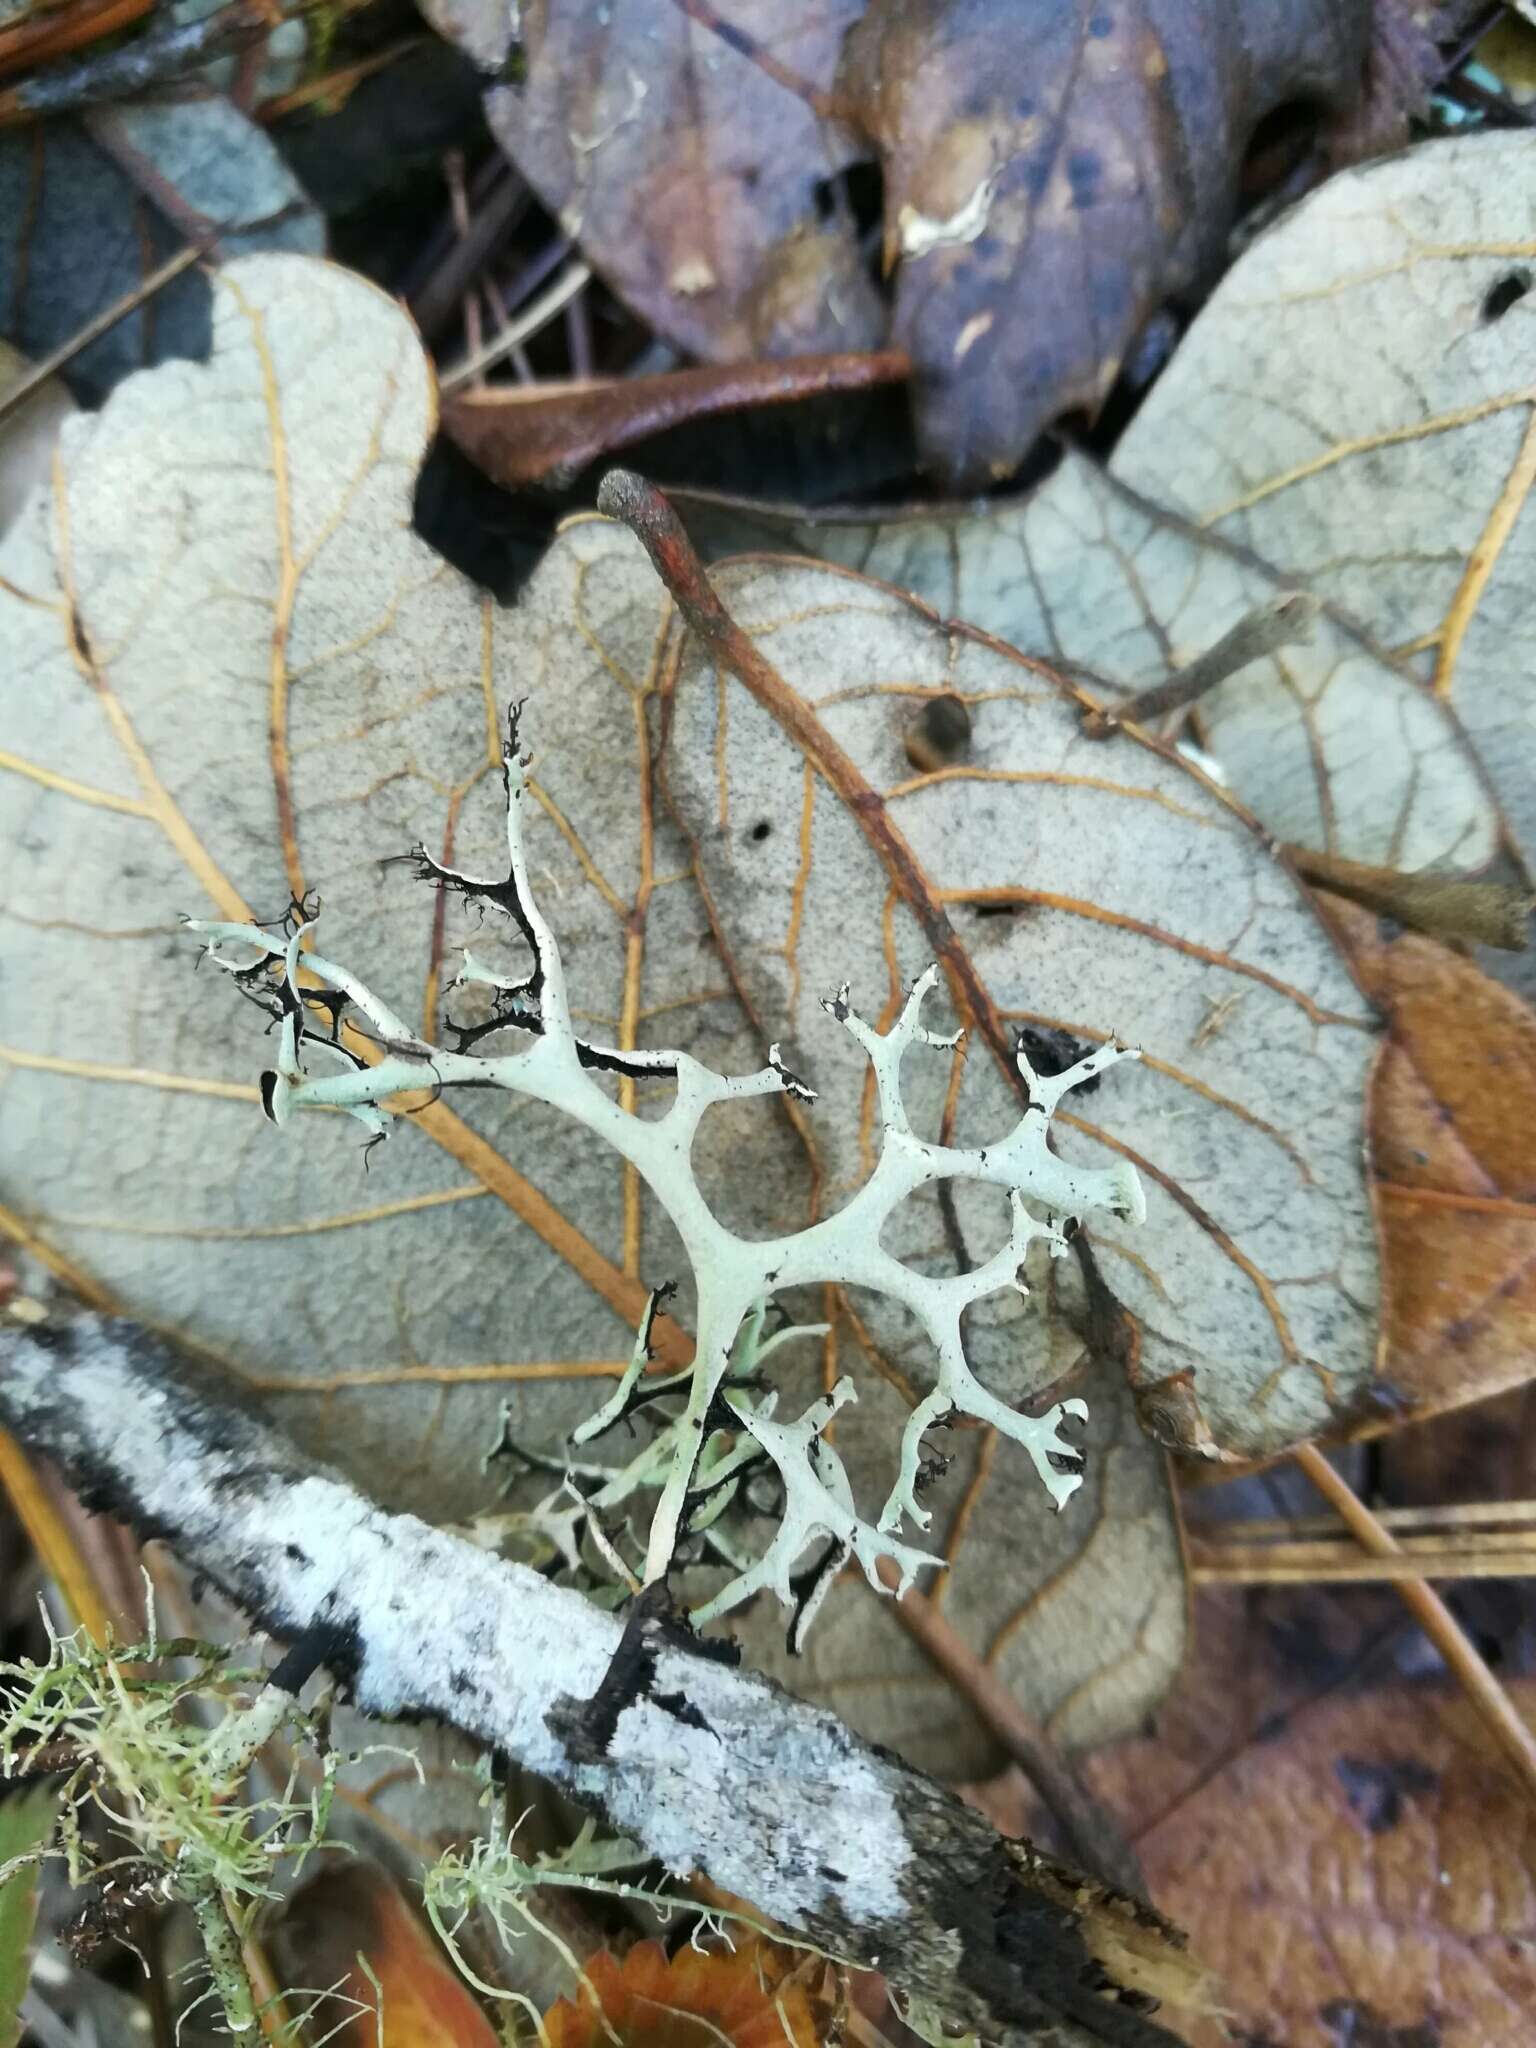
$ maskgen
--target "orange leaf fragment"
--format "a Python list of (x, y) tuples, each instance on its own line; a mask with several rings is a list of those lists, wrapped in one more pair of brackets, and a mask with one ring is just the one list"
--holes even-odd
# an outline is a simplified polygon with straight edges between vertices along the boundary
[[(335, 2037), (341, 2048), (500, 2048), (497, 2033), (444, 1953), (390, 1878), (378, 1867), (352, 1861), (308, 1886), (299, 1896), (290, 1917), (298, 1916), (305, 1948), (322, 1942), (326, 1958), (344, 1955), (349, 1966), (338, 1992), (360, 2006)], [(355, 1958), (364, 1957), (382, 1989), (382, 2035), (379, 2031), (380, 1996)], [(321, 2013), (331, 2025), (339, 2008), (327, 2003)]]
[(815, 2048), (826, 2036), (803, 1978), (805, 1959), (764, 1940), (740, 1941), (735, 1950), (702, 1950), (686, 1945), (671, 1958), (656, 1940), (638, 1943), (621, 1961), (605, 1950), (588, 1962), (581, 1997), (560, 2001), (544, 2016), (551, 2048), (721, 2048), (722, 2038), (738, 2048)]

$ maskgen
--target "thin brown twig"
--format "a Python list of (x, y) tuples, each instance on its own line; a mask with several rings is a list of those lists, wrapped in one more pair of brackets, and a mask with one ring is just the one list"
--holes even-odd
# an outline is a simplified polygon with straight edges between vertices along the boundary
[(1188, 1574), (1193, 1584), (1376, 1584), (1416, 1578), (1458, 1581), (1485, 1578), (1511, 1579), (1536, 1577), (1536, 1552), (1529, 1547), (1511, 1552), (1492, 1550), (1438, 1554), (1420, 1551), (1401, 1557), (1370, 1557), (1340, 1544), (1324, 1558), (1293, 1556), (1288, 1545), (1240, 1547), (1225, 1551), (1201, 1549), (1191, 1551)]
[(439, 383), (444, 394), (460, 389), (482, 371), (501, 359), (555, 318), (574, 295), (583, 289), (593, 273), (584, 261), (577, 260), (570, 263), (550, 287), (529, 305), (477, 353), (470, 355), (440, 374)]
[[(1439, 1530), (1447, 1528), (1521, 1526), (1536, 1524), (1536, 1499), (1478, 1503), (1462, 1503), (1374, 1508), (1373, 1513), (1383, 1526), (1397, 1533), (1409, 1529)], [(1331, 1513), (1308, 1516), (1244, 1519), (1230, 1523), (1202, 1522), (1192, 1529), (1193, 1540), (1210, 1543), (1225, 1542), (1237, 1543), (1273, 1539), (1293, 1540), (1315, 1537), (1338, 1537), (1338, 1517)]]
[(835, 94), (826, 93), (811, 81), (784, 64), (765, 44), (734, 23), (726, 20), (709, 0), (672, 0), (679, 10), (761, 71), (775, 83), (810, 108), (820, 119), (837, 121), (847, 119), (847, 108)]
[[(1419, 1576), (1394, 1581), (1400, 1596), (1467, 1693), (1472, 1704), (1529, 1797), (1536, 1801), (1536, 1737), (1515, 1709), (1507, 1693), (1439, 1595)], [(1315, 1446), (1303, 1446), (1294, 1453), (1294, 1462), (1337, 1513), (1362, 1547), (1378, 1558), (1402, 1557), (1403, 1553), (1396, 1538), (1360, 1499)]]
[[(1147, 1888), (1136, 1854), (1114, 1818), (1081, 1781), (1043, 1726), (1024, 1709), (1005, 1682), (958, 1634), (941, 1609), (913, 1588), (894, 1601), (896, 1617), (1034, 1785), (1060, 1828), (1064, 1852), (1085, 1869), (1121, 1891), (1144, 1897)], [(895, 1594), (901, 1578), (889, 1559), (880, 1559), (877, 1569), (887, 1589)]]
[(269, 125), (315, 103), (337, 99), (344, 101), (360, 83), (404, 57), (418, 53), (432, 43), (429, 37), (411, 36), (346, 66), (342, 66), (259, 103), (254, 110), (253, 118), (263, 125)]
[(303, 17), (324, 4), (342, 16), (369, 4), (372, 0), (301, 0), (279, 10), (266, 0), (229, 0), (227, 4), (196, 22), (164, 24), (108, 52), (94, 51), (78, 62), (47, 67), (0, 93), (0, 126), (131, 97), (200, 69), (213, 57), (235, 54), (264, 39), (283, 21)]
[(1169, 677), (1115, 706), (1098, 708), (1083, 714), (1085, 736), (1103, 740), (1125, 725), (1149, 726), (1171, 712), (1188, 707), (1223, 681), (1283, 646), (1310, 641), (1319, 609), (1318, 601), (1307, 592), (1285, 591), (1252, 609), (1212, 646)]
[(207, 243), (194, 243), (180, 250), (135, 287), (84, 324), (71, 338), (32, 365), (23, 378), (0, 396), (0, 422), (22, 407), (43, 383), (82, 351), (207, 254)]
[[(466, 190), (464, 156), (462, 150), (455, 149), (447, 152), (444, 159), (444, 176), (448, 187), (453, 225), (461, 248), (470, 243), (472, 238), (470, 207)], [(461, 297), (461, 303), (466, 347), (471, 361), (481, 355), (484, 340), (480, 304), (471, 279), (467, 279)], [(474, 387), (481, 388), (485, 381), (483, 370), (476, 369), (471, 380)]]

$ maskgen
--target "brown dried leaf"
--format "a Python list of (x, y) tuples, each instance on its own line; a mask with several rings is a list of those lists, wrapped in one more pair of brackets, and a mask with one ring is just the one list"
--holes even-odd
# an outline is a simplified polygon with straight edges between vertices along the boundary
[[(699, 356), (720, 358), (874, 346), (886, 332), (915, 359), (919, 436), (928, 463), (951, 478), (982, 481), (1012, 472), (1041, 430), (1070, 409), (1097, 409), (1146, 317), (1168, 298), (1207, 283), (1222, 261), (1243, 153), (1255, 125), (1279, 103), (1304, 99), (1343, 109), (1359, 96), (1371, 14), (1369, 0), (1104, 0), (1067, 10), (1051, 0), (726, 0), (615, 0), (596, 22), (587, 0), (546, 0), (525, 10), (526, 79), (489, 93), (488, 115), (502, 145), (608, 281), (660, 333)], [(885, 269), (895, 277), (890, 319), (861, 256), (856, 223), (829, 182), (872, 150), (885, 172)], [(491, 69), (508, 53), (506, 13), (479, 0), (432, 0), (429, 16)]]
[(791, 402), (904, 380), (910, 367), (899, 350), (696, 367), (655, 375), (564, 384), (547, 382), (463, 390), (445, 398), (443, 427), (466, 454), (499, 483), (511, 489), (551, 475), (569, 476), (597, 458), (677, 425), (751, 407)]
[[(1341, 2041), (1395, 2048), (1481, 2048), (1523, 2040), (1536, 1996), (1536, 1826), (1490, 1749), (1489, 1738), (1465, 1700), (1437, 1689), (1402, 1686), (1352, 1697), (1320, 1699), (1293, 1716), (1280, 1734), (1249, 1744), (1188, 1790), (1138, 1840), (1150, 1887), (1162, 1910), (1177, 1916), (1216, 1979), (1226, 2021), (1197, 2021), (1179, 2029), (1194, 2048), (1216, 2048), (1237, 2038), (1284, 2041), (1288, 2048), (1337, 2048)], [(1510, 1691), (1523, 1714), (1536, 1714), (1536, 1686), (1521, 1680)], [(1142, 1745), (1139, 1769), (1155, 1772), (1155, 1752)]]
[(982, 482), (1012, 473), (1042, 429), (1069, 409), (1097, 410), (1146, 318), (1167, 299), (1188, 291), (1219, 268), (1234, 208), (1241, 158), (1257, 122), (1283, 102), (1308, 98), (1342, 108), (1359, 94), (1370, 22), (1370, 6), (1313, 0), (1235, 7), (1230, 0), (1106, 0), (1066, 9), (1053, 0), (874, 0), (849, 41), (839, 93), (879, 148), (885, 173), (886, 261), (897, 269), (893, 337), (918, 368), (918, 437), (930, 464), (955, 480)]
[[(885, 323), (877, 292), (862, 267), (852, 218), (823, 215), (817, 194), (856, 154), (851, 138), (827, 117), (823, 99), (843, 33), (858, 16), (862, 0), (825, 0), (786, 8), (782, 0), (730, 0), (728, 25), (707, 5), (618, 0), (596, 15), (587, 0), (544, 0), (524, 12), (525, 78), (488, 94), (489, 122), (505, 149), (610, 283), (656, 330), (700, 357), (723, 358), (866, 349), (879, 342)], [(493, 34), (479, 5), (460, 10), (481, 38)], [(505, 42), (505, 9), (491, 11)]]
[(1385, 1389), (1417, 1418), (1488, 1396), (1531, 1379), (1536, 1359), (1536, 1165), (1530, 1138), (1536, 1127), (1536, 1018), (1529, 1007), (1457, 954), (1418, 936), (1383, 941), (1373, 918), (1345, 909), (1341, 914), (1361, 980), (1388, 1016), (1390, 1035), (1376, 1082), (1372, 1122), (1374, 1158), (1382, 1209), (1388, 1345)]

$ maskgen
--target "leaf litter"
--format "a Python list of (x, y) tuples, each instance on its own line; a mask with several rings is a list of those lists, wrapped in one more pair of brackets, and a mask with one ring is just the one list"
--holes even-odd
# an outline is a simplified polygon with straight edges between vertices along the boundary
[[(836, 568), (762, 559), (723, 564), (719, 587), (783, 692), (765, 699), (680, 625), (632, 541), (597, 521), (566, 530), (517, 615), (499, 615), (409, 534), (410, 486), (434, 417), (422, 358), (383, 303), (320, 265), (236, 266), (209, 369), (66, 434), (62, 519), (35, 510), (4, 556), (40, 708), (1, 777), (43, 906), (8, 890), (0, 914), (23, 936), (32, 997), (0, 1022), (0, 1143), (46, 1161), (36, 1187), (5, 1173), (6, 1226), (264, 1389), (299, 1434), (390, 1499), (459, 1512), (502, 1397), (550, 1443), (601, 1394), (669, 1245), (638, 1188), (600, 1176), (532, 1105), (459, 1117), (424, 1099), (386, 1163), (410, 1185), (336, 1204), (356, 1153), (311, 1128), (295, 1169), (254, 1145), (240, 1036), (184, 991), (170, 919), (127, 921), (187, 867), (226, 914), (323, 882), (327, 930), (420, 982), (422, 1027), (438, 1024), (460, 924), (373, 871), (376, 854), (419, 835), (470, 866), (492, 833), (496, 706), (535, 672), (580, 737), (538, 763), (543, 871), (595, 1017), (639, 1045), (691, 1041), (713, 1065), (755, 1065), (770, 1034), (823, 1086), (816, 1114), (713, 1132), (700, 1168), (744, 1222), (781, 1229), (838, 1203), (868, 1160), (871, 1115), (813, 1003), (845, 955), (888, 1007), (932, 951), (944, 957), (969, 1056), (922, 1077), (934, 1127), (990, 1127), (1000, 1031), (1071, 1050), (1124, 1023), (1039, 992), (1125, 986), (1152, 1056), (1131, 1103), (1088, 1102), (1068, 1153), (1156, 1165), (1150, 1232), (1105, 1243), (967, 1325), (978, 1370), (1011, 1401), (1089, 1394), (1089, 1486), (1043, 1528), (1003, 1446), (973, 1429), (935, 1445), (942, 1614), (1068, 1750), (1104, 1743), (1156, 1707), (1184, 1653), (1182, 1574), (1165, 1462), (1144, 1434), (1213, 1456), (1250, 1454), (1522, 1387), (1526, 1197), (1518, 1135), (1528, 1009), (1443, 948), (1335, 911), (1364, 999), (1281, 860), (1196, 773), (1133, 735), (1085, 748), (1077, 713), (1181, 668), (1253, 605), (1299, 585), (1324, 600), (1318, 642), (1243, 673), (1201, 702), (1190, 725), (1276, 837), (1375, 863), (1463, 872), (1522, 855), (1520, 666), (1489, 655), (1518, 630), (1528, 397), (1518, 379), (1526, 238), (1514, 195), (1482, 168), (1517, 136), (1479, 136), (1335, 179), (1240, 261), (1102, 470), (1075, 453), (1022, 505), (795, 537), (990, 627), (1036, 662)], [(783, 1660), (772, 1615), (753, 1616), (748, 1654), (939, 1771), (990, 1769), (997, 1745), (867, 1590), (838, 1584), (806, 1660)], [(1341, 1972), (1337, 1928), (1284, 1994), (1320, 2041), (1440, 2024), (1417, 1988), (1448, 1967), (1429, 1891), (1404, 1919), (1323, 1807), (1315, 1837), (1366, 1916)], [(1244, 1910), (1220, 1919), (1252, 1859), (1233, 1817), (1322, 1785), (1310, 1728), (1287, 1789), (1258, 1756), (1221, 1770), (1141, 1838), (1159, 1899), (1188, 1914), (1261, 2022), (1264, 1973)], [(798, 1406), (851, 1369), (863, 1404), (838, 1422), (840, 1452), (866, 1494), (924, 1369), (911, 1331), (860, 1299), (794, 1303), (833, 1322), (822, 1356), (782, 1375)], [(1425, 1767), (1405, 1760), (1392, 1695), (1338, 1718), (1340, 1809), (1375, 1840), (1439, 1799), (1452, 1833), (1498, 1794), (1467, 1776), (1470, 1723)], [(942, 218), (899, 203), (888, 157), (887, 218), (908, 241), (896, 290), (943, 256), (956, 290), (922, 306), (941, 335), (985, 257), (994, 195)], [(941, 388), (919, 347), (919, 412), (936, 462), (1007, 469), (1008, 407)], [(1520, 1992), (1488, 1959), (1520, 1934), (1518, 1912), (1467, 1945), (1474, 1874), (1451, 1855), (1459, 2017)], [(965, 1206), (899, 1219), (903, 1255), (952, 1268), (994, 1249), (996, 1220)], [(211, 483), (160, 412), (213, 397), (243, 414)], [(171, 459), (140, 499), (153, 569), (130, 599), (140, 532), (113, 532), (107, 478), (148, 473), (156, 433)], [(1163, 869), (1198, 899), (1254, 891), (1252, 956), (1156, 888)], [(1251, 999), (1254, 968), (1322, 1008), (1304, 1054)], [(1124, 826), (1126, 802), (1183, 810), (1232, 842), (1191, 871), (1183, 823)], [(176, 629), (198, 650), (221, 730), (188, 733)], [(1267, 1223), (1289, 1243), (1343, 1238), (1348, 1254), (1309, 1274), (1254, 1254)], [(1297, 1176), (1238, 1132), (1270, 1095)], [(367, 446), (326, 413), (336, 383), (367, 394)], [(1379, 1005), (1390, 1028), (1372, 1099), (1372, 1171), (1359, 1156)], [(1058, 411), (1078, 304), (1068, 298), (1045, 385)], [(819, 226), (850, 224), (840, 172), (812, 193)], [(111, 742), (58, 714), (72, 686), (107, 719)], [(911, 29), (896, 6), (867, 13), (865, 52)], [(1384, 1352), (1377, 1358), (1373, 1202), (1384, 1230)], [(1212, 1259), (1242, 1276), (1203, 1319)], [(1415, 1967), (1372, 1974), (1389, 1926)], [(1181, 1883), (1192, 1862), (1220, 1872), (1219, 1899)], [(890, 867), (891, 838), (915, 853), (916, 890)], [(922, 27), (940, 45), (965, 25), (958, 7)], [(59, 997), (92, 986), (89, 1031)], [(688, 1300), (658, 1347), (682, 1357)], [(62, 1101), (111, 1104), (87, 1131)], [(1277, 1836), (1275, 1910), (1293, 1904)], [(1294, 1103), (1327, 1079), (1303, 1134)], [(1452, 539), (1426, 525), (1437, 489)]]
[[(591, 1404), (590, 1372), (626, 1355), (647, 1287), (679, 1266), (633, 1184), (534, 1105), (421, 1108), (392, 1150), (387, 1188), (329, 1120), (302, 1146), (270, 1146), (223, 1003), (184, 974), (167, 906), (265, 914), (323, 885), (330, 945), (375, 986), (418, 989), (423, 1021), (439, 1017), (454, 930), (376, 857), (419, 836), (472, 866), (500, 822), (491, 748), (503, 700), (524, 691), (561, 713), (561, 743), (537, 763), (536, 849), (583, 1011), (648, 1043), (704, 1044), (714, 1065), (756, 1065), (770, 1021), (834, 1099), (863, 1089), (807, 1006), (846, 977), (881, 1002), (919, 967), (922, 937), (862, 838), (844, 790), (828, 789), (759, 707), (737, 702), (717, 735), (716, 701), (636, 543), (603, 522), (570, 528), (515, 614), (499, 615), (409, 531), (409, 490), (432, 414), (416, 340), (381, 295), (334, 269), (276, 257), (225, 269), (210, 367), (168, 366), (65, 432), (62, 496), (39, 500), (5, 552), (7, 630), (22, 681), (4, 790), (16, 823), (0, 1143), (28, 1171), (7, 1202), (133, 1311), (182, 1332), (268, 1392), (298, 1432), (394, 1502), (459, 1516), (508, 1394), (524, 1439), (553, 1444)], [(1129, 1087), (1069, 1141), (1081, 1157), (1145, 1161), (1153, 1212), (1137, 1243), (1094, 1242), (1102, 1285), (1143, 1324), (1141, 1374), (1154, 1382), (1193, 1364), (1201, 1403), (1230, 1448), (1283, 1448), (1365, 1393), (1375, 1366), (1375, 1249), (1358, 1140), (1374, 1040), (1369, 1013), (1302, 894), (1244, 819), (1172, 756), (1129, 738), (1108, 755), (1080, 739), (1071, 692), (991, 642), (944, 632), (900, 598), (826, 569), (745, 565), (725, 585), (787, 682), (840, 739), (925, 863), (996, 1010), (959, 1072), (920, 1071), (930, 1114), (982, 1127), (999, 1103), (992, 1039), (1014, 1022), (1099, 1033), (1135, 1022), (1148, 1056)], [(1108, 1544), (1097, 1597), (1052, 1601), (1061, 1675), (1025, 1691), (1047, 1715), (1073, 1695), (1072, 1740), (1131, 1723), (1165, 1684), (1179, 1650), (1178, 1560), (1157, 1452), (1122, 1421), (1104, 1371), (1099, 1512), (1032, 1528), (1041, 1587)], [(815, 1171), (796, 1131), (757, 1114), (703, 1135), (700, 1178), (772, 1228), (858, 1173), (858, 1129), (814, 1130)], [(977, 1368), (1007, 1400), (1035, 1399), (1080, 1367), (1088, 1308), (1079, 1279), (1037, 1279), (1031, 1302), (976, 1319)], [(987, 1556), (1003, 1552), (957, 1483), (948, 1508), (978, 1555), (950, 1572), (980, 1603), (971, 1638), (1018, 1674), (1050, 1670)], [(914, 787), (900, 735), (935, 694), (973, 699), (978, 737), (968, 771)], [(925, 1364), (898, 1328), (853, 1324), (850, 1365), (867, 1343), (886, 1416)], [(647, 792), (661, 683), (676, 663), (671, 715), (704, 735), (669, 749), (669, 789), (695, 847)], [(1159, 850), (1199, 886), (1149, 916), (1143, 883)], [(948, 1260), (941, 1218), (914, 1213), (903, 1248)], [(955, 835), (955, 798), (985, 788), (988, 828)], [(1237, 990), (1241, 1025), (1193, 1044), (1211, 1007)], [(1093, 1674), (1128, 1661), (1131, 1676), (1093, 1700)], [(1114, 1531), (1118, 1501), (1150, 1532), (1145, 1543)], [(995, 1218), (959, 1218), (978, 1257)], [(996, 1513), (1016, 1492), (998, 1451)]]

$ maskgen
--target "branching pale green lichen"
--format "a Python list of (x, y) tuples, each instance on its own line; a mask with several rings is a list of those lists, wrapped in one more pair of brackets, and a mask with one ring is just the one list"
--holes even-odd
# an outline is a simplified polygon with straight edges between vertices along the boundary
[[(765, 1584), (791, 1599), (790, 1569), (818, 1535), (831, 1538), (829, 1555), (855, 1558), (878, 1589), (880, 1559), (891, 1560), (903, 1590), (930, 1557), (896, 1540), (905, 1517), (924, 1529), (931, 1519), (918, 1500), (924, 1432), (953, 1411), (980, 1418), (1023, 1447), (1057, 1507), (1081, 1484), (1081, 1454), (1060, 1426), (1087, 1413), (1081, 1401), (1060, 1402), (1038, 1417), (1017, 1413), (978, 1383), (964, 1357), (962, 1316), (984, 1296), (1014, 1286), (1031, 1243), (1063, 1255), (1068, 1222), (1098, 1211), (1140, 1221), (1145, 1205), (1133, 1167), (1077, 1168), (1050, 1151), (1049, 1122), (1060, 1097), (1133, 1052), (1106, 1043), (1057, 1076), (1037, 1075), (1021, 1045), (1014, 1053), (1027, 1101), (1019, 1121), (990, 1145), (963, 1149), (930, 1142), (913, 1132), (900, 1088), (901, 1063), (908, 1048), (954, 1045), (921, 1024), (922, 1005), (938, 981), (930, 966), (887, 1031), (877, 1031), (854, 1012), (845, 986), (823, 1008), (864, 1050), (873, 1072), (884, 1134), (872, 1174), (837, 1214), (775, 1239), (747, 1243), (716, 1219), (690, 1165), (692, 1145), (706, 1111), (717, 1103), (785, 1093), (813, 1101), (812, 1091), (785, 1068), (775, 1045), (758, 1073), (723, 1077), (682, 1051), (633, 1051), (581, 1039), (572, 1018), (558, 946), (531, 890), (521, 831), (526, 768), (514, 710), (504, 757), (509, 865), (504, 878), (479, 880), (439, 864), (419, 846), (411, 856), (423, 880), (508, 915), (529, 950), (526, 972), (502, 976), (467, 953), (455, 983), (492, 991), (490, 1019), (453, 1030), (455, 1049), (432, 1046), (347, 970), (303, 948), (312, 925), (299, 905), (279, 933), (256, 925), (192, 923), (209, 952), (280, 1024), (277, 1066), (261, 1078), (266, 1114), (281, 1127), (298, 1108), (344, 1108), (378, 1141), (390, 1127), (379, 1105), (404, 1092), (467, 1085), (517, 1092), (565, 1111), (633, 1166), (676, 1227), (697, 1282), (696, 1359), (686, 1375), (646, 1546), (644, 1581), (663, 1577), (695, 1517), (700, 1480), (748, 1439), (779, 1474), (784, 1496), (783, 1524), (768, 1551), (709, 1604), (709, 1615), (724, 1613)], [(896, 1477), (877, 1524), (860, 1519), (842, 1465), (822, 1434), (835, 1411), (856, 1396), (846, 1380), (792, 1424), (729, 1384), (739, 1332), (777, 1292), (826, 1283), (869, 1288), (910, 1310), (936, 1351), (936, 1384), (906, 1423)], [(918, 1189), (957, 1179), (992, 1184), (1009, 1194), (1012, 1227), (1005, 1248), (974, 1271), (944, 1277), (918, 1273), (882, 1248), (881, 1227)], [(670, 1077), (676, 1093), (664, 1115), (644, 1120), (613, 1099), (599, 1075)], [(650, 1319), (618, 1392), (577, 1435), (584, 1441), (637, 1395)], [(501, 1056), (475, 1051), (479, 1041), (508, 1030), (529, 1042)], [(371, 1062), (343, 1034), (347, 1024), (373, 1037)], [(321, 1058), (341, 1071), (311, 1076), (308, 1059)]]
[[(278, 1897), (273, 1880), (280, 1860), (296, 1871), (324, 1835), (331, 1798), (332, 1764), (328, 1754), (318, 1791), (300, 1794), (296, 1769), (281, 1790), (252, 1804), (245, 1794), (245, 1780), (260, 1751), (280, 1732), (305, 1740), (316, 1734), (316, 1716), (286, 1688), (232, 1664), (228, 1650), (193, 1638), (100, 1647), (83, 1630), (62, 1638), (50, 1631), (49, 1657), (0, 1666), (0, 1779), (38, 1768), (62, 1769), (58, 1852), (65, 1857), (70, 1884), (122, 1902), (179, 1900), (194, 1914), (216, 1995), (231, 2033), (250, 2033), (258, 2014), (240, 1952), (247, 1916), (260, 1902)], [(89, 1848), (83, 1822), (94, 1808), (128, 1847), (105, 1860)], [(221, 1716), (210, 1728), (202, 1718), (213, 1707)]]

